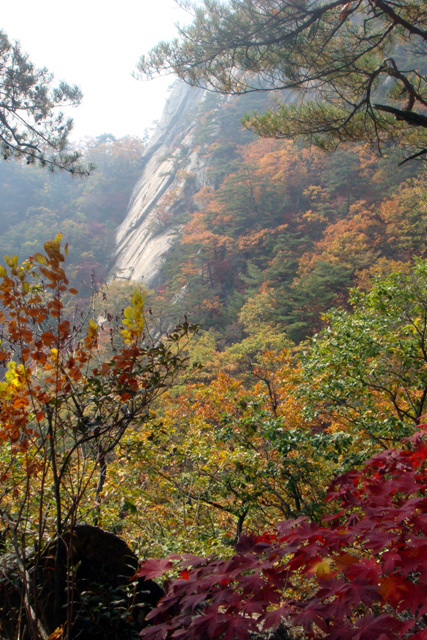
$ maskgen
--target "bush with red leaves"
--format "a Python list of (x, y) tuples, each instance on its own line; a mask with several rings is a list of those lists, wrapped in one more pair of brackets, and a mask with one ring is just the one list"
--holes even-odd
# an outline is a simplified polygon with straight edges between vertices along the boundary
[[(370, 459), (363, 468), (338, 477), (328, 491), (332, 514), (320, 524), (301, 518), (280, 523), (275, 530), (260, 536), (242, 536), (231, 559), (186, 556), (179, 559), (180, 577), (168, 583), (166, 595), (148, 617), (152, 625), (141, 632), (143, 640), (199, 640), (203, 639), (246, 640), (255, 634), (272, 633), (281, 623), (286, 628), (300, 630), (301, 637), (309, 639), (342, 640), (391, 640), (398, 639), (427, 640), (427, 517), (426, 472), (427, 442), (424, 424), (416, 435), (404, 442), (404, 448), (385, 451)], [(154, 579), (176, 566), (177, 555), (166, 559), (145, 561), (136, 575)]]

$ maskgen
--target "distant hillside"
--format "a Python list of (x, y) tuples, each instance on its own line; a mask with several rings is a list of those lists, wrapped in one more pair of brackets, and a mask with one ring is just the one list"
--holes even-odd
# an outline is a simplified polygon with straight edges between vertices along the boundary
[(88, 178), (77, 178), (63, 172), (53, 173), (15, 161), (0, 161), (0, 256), (18, 254), (20, 261), (41, 250), (45, 242), (61, 232), (69, 246), (68, 275), (83, 296), (90, 296), (94, 281), (102, 280), (106, 275), (114, 245), (114, 230), (125, 216), (133, 187), (143, 167), (141, 157), (144, 146), (142, 140), (132, 137), (116, 139), (108, 134), (85, 142), (80, 147), (86, 160), (95, 163), (95, 169)]
[(346, 304), (348, 288), (356, 284), (367, 286), (373, 273), (384, 272), (425, 253), (426, 209), (416, 162), (398, 168), (396, 158), (376, 158), (362, 145), (344, 148), (332, 153), (302, 147), (295, 143), (256, 138), (242, 127), (240, 121), (245, 112), (264, 109), (266, 97), (256, 94), (236, 98), (226, 97), (177, 84), (171, 95), (162, 118), (143, 156), (144, 168), (133, 195), (129, 211), (117, 234), (118, 249), (113, 272), (120, 280), (141, 280), (157, 290), (158, 305), (173, 317), (184, 313), (228, 344), (241, 340), (248, 332), (248, 323), (263, 323), (297, 342), (319, 329), (322, 313), (332, 306)]

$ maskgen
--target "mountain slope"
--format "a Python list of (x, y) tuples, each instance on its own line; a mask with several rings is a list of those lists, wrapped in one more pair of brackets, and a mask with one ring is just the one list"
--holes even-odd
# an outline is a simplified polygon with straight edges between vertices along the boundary
[(255, 94), (239, 97), (225, 97), (177, 83), (158, 127), (144, 154), (144, 171), (135, 189), (128, 213), (117, 234), (117, 253), (113, 272), (116, 278), (142, 281), (156, 290), (175, 318), (183, 314), (217, 335), (225, 344), (236, 342), (263, 325), (298, 342), (319, 329), (322, 314), (332, 306), (346, 304), (349, 287), (359, 283), (365, 286), (376, 272), (388, 272), (399, 263), (411, 262), (415, 255), (423, 255), (427, 220), (420, 179), (407, 183), (417, 175), (418, 165), (411, 162), (399, 169), (395, 158), (377, 158), (363, 145), (354, 145), (329, 153), (294, 142), (258, 138), (242, 127), (241, 118), (245, 113), (266, 107), (266, 95)]

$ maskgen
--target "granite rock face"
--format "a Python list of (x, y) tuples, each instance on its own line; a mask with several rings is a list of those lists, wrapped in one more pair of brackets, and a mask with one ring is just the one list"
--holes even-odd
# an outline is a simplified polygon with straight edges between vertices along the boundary
[(159, 268), (166, 253), (179, 234), (181, 225), (177, 219), (190, 199), (206, 182), (206, 170), (208, 161), (202, 149), (195, 144), (195, 115), (206, 97), (206, 91), (178, 82), (172, 91), (161, 118), (143, 156), (145, 163), (142, 175), (134, 190), (126, 218), (117, 230), (116, 241), (117, 249), (111, 277), (143, 281), (151, 288), (159, 283)]

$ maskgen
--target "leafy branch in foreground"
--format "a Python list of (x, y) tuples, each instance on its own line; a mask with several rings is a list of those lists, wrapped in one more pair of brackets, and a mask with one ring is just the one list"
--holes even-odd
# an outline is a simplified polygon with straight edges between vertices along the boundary
[(426, 1), (400, 0), (315, 0), (311, 1), (279, 0), (232, 0), (226, 3), (215, 0), (205, 0), (198, 4), (185, 3), (193, 12), (193, 21), (179, 29), (179, 37), (170, 42), (161, 42), (146, 56), (142, 56), (139, 63), (139, 71), (148, 77), (164, 73), (173, 73), (189, 84), (225, 93), (239, 94), (256, 91), (282, 91), (297, 92), (299, 99), (259, 117), (248, 116), (246, 124), (262, 136), (294, 139), (300, 136), (323, 147), (334, 148), (339, 142), (365, 140), (382, 153), (392, 142), (411, 149), (413, 156), (425, 154), (427, 142), (426, 127), (427, 85), (423, 61), (426, 51), (427, 34)]
[[(266, 637), (280, 625), (299, 638), (333, 640), (388, 640), (404, 638), (423, 640), (427, 637), (426, 620), (427, 573), (426, 544), (427, 525), (426, 468), (427, 450), (424, 424), (417, 433), (405, 442), (405, 448), (383, 452), (370, 459), (361, 470), (354, 470), (337, 478), (328, 491), (331, 513), (320, 525), (303, 518), (288, 520), (260, 536), (243, 536), (236, 547), (236, 554), (229, 558), (185, 556), (179, 560), (180, 578), (168, 582), (166, 595), (148, 617), (154, 625), (143, 630), (140, 637), (146, 640), (166, 640), (173, 637), (182, 640), (212, 639), (245, 640), (254, 637)], [(177, 556), (166, 559), (144, 561), (137, 575), (153, 579), (175, 568)]]
[[(176, 373), (186, 366), (186, 358), (182, 353), (183, 345), (195, 330), (186, 323), (179, 326), (161, 342), (154, 344), (145, 337), (144, 297), (136, 291), (124, 313), (121, 340), (110, 357), (101, 358), (99, 350), (99, 326), (92, 320), (85, 326), (73, 326), (64, 309), (64, 296), (78, 293), (69, 284), (63, 266), (65, 257), (61, 250), (61, 235), (45, 244), (45, 254), (37, 253), (19, 266), (17, 257), (6, 257), (7, 267), (0, 267), (1, 337), (0, 361), (5, 368), (5, 377), (0, 383), (0, 471), (2, 482), (0, 493), (0, 521), (3, 527), (3, 542), (10, 555), (3, 557), (13, 559), (18, 574), (11, 587), (19, 604), (11, 618), (16, 620), (15, 638), (23, 619), (29, 633), (18, 637), (44, 639), (62, 624), (64, 639), (72, 637), (73, 605), (67, 599), (71, 588), (76, 596), (73, 570), (69, 552), (64, 561), (64, 547), (71, 549), (73, 531), (78, 523), (85, 520), (96, 524), (100, 513), (100, 500), (112, 454), (128, 428), (140, 425), (149, 420), (151, 404), (172, 382)], [(38, 582), (34, 569), (43, 561), (45, 549), (50, 544), (50, 556), (54, 558), (51, 591)], [(74, 602), (74, 611), (78, 613), (79, 605)]]
[(68, 141), (72, 126), (72, 119), (67, 118), (57, 109), (69, 106), (77, 106), (83, 97), (78, 87), (61, 82), (56, 86), (52, 86), (53, 76), (45, 68), (36, 68), (17, 43), (12, 44), (4, 32), (0, 30), (0, 152), (3, 159), (16, 158), (24, 158), (28, 164), (37, 164), (50, 170), (61, 169), (77, 175), (87, 175), (90, 168), (79, 163), (80, 154), (69, 150)]

